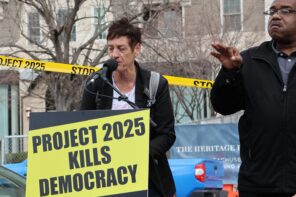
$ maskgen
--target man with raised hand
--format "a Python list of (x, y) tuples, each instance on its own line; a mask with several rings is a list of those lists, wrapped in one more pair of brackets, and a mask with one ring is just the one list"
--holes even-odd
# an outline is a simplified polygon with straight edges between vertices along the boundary
[(271, 41), (264, 42), (260, 45), (246, 50), (241, 53), (234, 47), (229, 47), (217, 42), (212, 43), (214, 50), (211, 54), (215, 57), (222, 63), (222, 67), (216, 79), (211, 92), (211, 101), (214, 108), (217, 112), (226, 115), (234, 113), (240, 110), (244, 110), (244, 115), (240, 118), (239, 125), (240, 153), (242, 162), (239, 172), (238, 183), (239, 197), (292, 197), (296, 192), (296, 70), (295, 66), (296, 58), (296, 0), (275, 0), (270, 7), (264, 14), (269, 16), (268, 27), (268, 32), (272, 39)]

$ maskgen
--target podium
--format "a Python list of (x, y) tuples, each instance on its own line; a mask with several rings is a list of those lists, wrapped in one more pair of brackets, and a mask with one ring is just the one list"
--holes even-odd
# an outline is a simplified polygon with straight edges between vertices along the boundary
[(83, 196), (92, 197), (106, 196), (119, 197), (147, 197), (148, 188), (149, 154), (149, 109), (141, 109), (137, 110), (100, 110), (65, 112), (55, 112), (31, 113), (30, 124), (30, 128), (28, 140), (28, 166), (26, 196), (35, 197), (44, 196), (67, 197), (79, 197)]

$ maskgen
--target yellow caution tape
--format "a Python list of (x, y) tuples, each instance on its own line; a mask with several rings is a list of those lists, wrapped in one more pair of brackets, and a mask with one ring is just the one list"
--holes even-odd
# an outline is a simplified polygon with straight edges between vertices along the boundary
[(28, 69), (32, 69), (38, 71), (46, 71), (63, 73), (72, 74), (88, 75), (98, 70), (100, 68), (92, 67), (75, 65), (65, 64), (62, 63), (48, 62), (34, 60), (30, 60), (19, 58), (15, 58), (3, 56), (0, 56), (0, 66), (6, 66), (10, 67)]
[[(86, 66), (74, 65), (61, 63), (49, 62), (40, 61), (34, 60), (30, 60), (19, 58), (0, 56), (0, 66), (4, 66), (9, 67), (27, 69), (32, 69), (38, 71), (44, 71), (64, 73), (71, 74), (86, 75), (90, 75), (90, 74), (95, 72), (101, 68)], [(207, 80), (196, 79), (179, 77), (169, 76), (165, 75), (164, 77), (167, 79), (170, 85), (187, 86), (202, 88), (212, 88), (213, 84), (213, 81)]]
[(186, 78), (170, 76), (165, 75), (164, 77), (167, 79), (170, 85), (187, 86), (202, 88), (212, 88), (213, 84), (213, 81), (208, 80), (194, 79), (190, 78)]

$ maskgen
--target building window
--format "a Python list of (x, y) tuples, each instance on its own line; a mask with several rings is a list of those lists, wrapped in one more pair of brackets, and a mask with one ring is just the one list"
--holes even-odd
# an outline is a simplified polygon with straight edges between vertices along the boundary
[[(67, 19), (67, 18), (71, 13), (74, 10), (72, 9), (59, 9), (58, 12), (58, 17), (57, 21), (59, 26), (61, 27), (62, 26), (66, 23)], [(71, 34), (70, 41), (76, 41), (76, 25), (74, 24), (72, 28)], [(62, 35), (62, 40), (64, 37), (64, 35)]]
[(179, 36), (181, 32), (182, 22), (182, 9), (180, 5), (178, 4), (171, 4), (168, 9), (160, 11), (159, 6), (161, 5), (156, 4), (154, 5), (144, 6), (143, 14), (144, 28), (146, 35), (153, 37), (161, 37), (170, 38)]
[(107, 25), (106, 20), (106, 8), (103, 6), (98, 7), (94, 8), (94, 15), (95, 19), (94, 24), (94, 28), (95, 32), (99, 32), (98, 40), (99, 39), (106, 39), (107, 35), (107, 31), (106, 26)]
[(10, 71), (1, 71), (0, 74), (0, 128), (0, 138), (4, 136), (12, 135), (16, 135), (20, 133), (19, 124), (19, 88), (18, 86), (19, 76), (18, 72)]
[(242, 27), (241, 26), (241, 0), (223, 0), (223, 14), (224, 18), (223, 22), (224, 26), (224, 31), (228, 32), (231, 31), (240, 31)]
[(7, 17), (8, 13), (7, 15), (8, 10), (8, 6), (9, 0), (0, 0), (0, 20), (2, 20), (6, 17), (7, 19), (8, 15)]
[(3, 6), (4, 8), (4, 3), (0, 1), (0, 20), (3, 20), (4, 18), (5, 13), (4, 15), (4, 10)]
[(36, 12), (32, 12), (28, 14), (28, 25), (30, 42), (35, 43), (40, 43), (41, 39), (40, 26), (39, 14)]
[(159, 30), (162, 35), (168, 38), (176, 37), (178, 36), (180, 32), (181, 22), (182, 13), (181, 12), (181, 7), (172, 6), (167, 10), (164, 11), (162, 15), (162, 19), (160, 20), (159, 21)]
[(158, 25), (158, 17), (157, 6), (160, 6), (158, 5), (150, 5), (148, 6), (144, 6), (143, 11), (144, 31), (146, 35), (153, 38), (153, 37), (157, 37), (158, 33), (157, 29)]

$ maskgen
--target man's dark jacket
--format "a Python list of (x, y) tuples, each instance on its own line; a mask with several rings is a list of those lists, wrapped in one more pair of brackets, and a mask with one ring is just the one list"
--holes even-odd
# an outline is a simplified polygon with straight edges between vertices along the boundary
[[(155, 104), (150, 107), (150, 118), (158, 125), (155, 127), (150, 126), (150, 141), (149, 164), (149, 184), (153, 184), (156, 189), (161, 193), (163, 197), (172, 197), (175, 193), (175, 187), (173, 179), (166, 155), (166, 153), (172, 146), (175, 140), (174, 118), (172, 105), (169, 92), (168, 83), (166, 79), (161, 76), (159, 82), (158, 90), (157, 91)], [(151, 77), (151, 72), (140, 67), (137, 62), (135, 62), (137, 71), (135, 93), (135, 102), (138, 107), (143, 108), (147, 108), (147, 102), (149, 98), (148, 94), (150, 75)], [(81, 106), (81, 110), (112, 109), (112, 98), (100, 97), (90, 93), (89, 91), (84, 91)], [(98, 92), (103, 95), (113, 96), (113, 90), (107, 83), (103, 83), (99, 78), (96, 82), (95, 87), (88, 87), (91, 91)], [(107, 77), (112, 84), (111, 74), (109, 73)], [(138, 149), (142, 147), (134, 147)]]
[(296, 193), (296, 70), (295, 65), (291, 70), (287, 84), (285, 86), (282, 79), (280, 70), (275, 52), (272, 49), (272, 41), (261, 43), (260, 46), (246, 50), (242, 53), (243, 63), (239, 70), (227, 70), (223, 67), (217, 77), (211, 92), (211, 101), (213, 106), (216, 111), (224, 115), (231, 114), (240, 110), (244, 110), (244, 113), (239, 122), (239, 136), (241, 148), (240, 152), (242, 163), (239, 171), (238, 186), (239, 190), (243, 191), (259, 193), (277, 193), (281, 192)]

